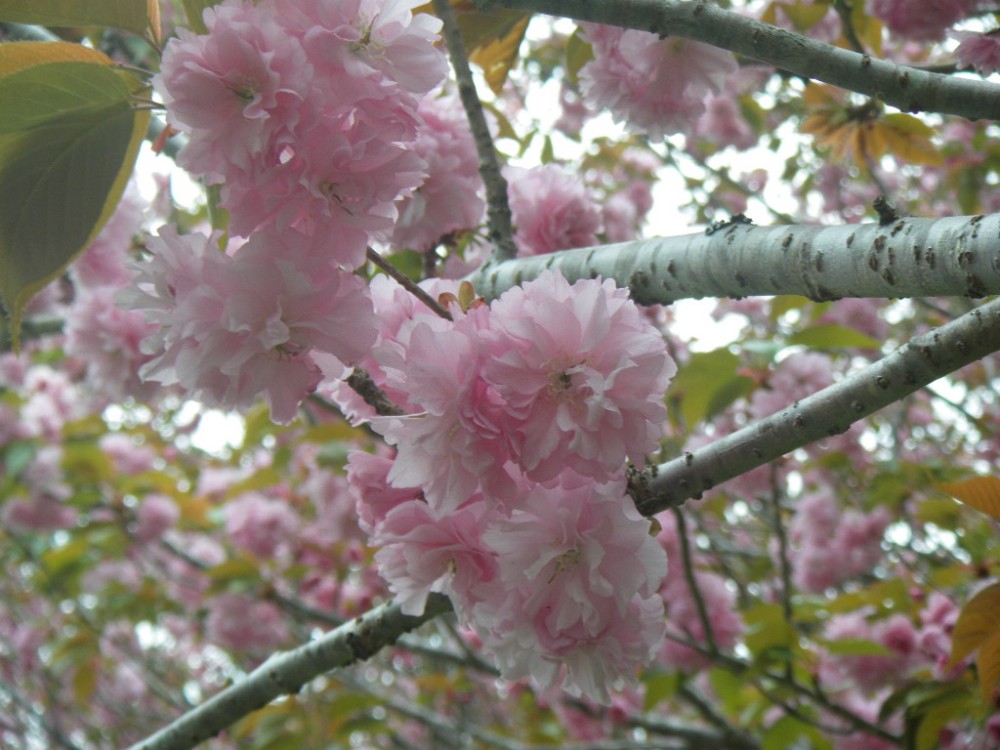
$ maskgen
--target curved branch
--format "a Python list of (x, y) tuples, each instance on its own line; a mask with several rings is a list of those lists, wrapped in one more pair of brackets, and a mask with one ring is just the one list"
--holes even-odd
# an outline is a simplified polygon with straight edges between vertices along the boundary
[(647, 516), (678, 506), (688, 499), (698, 499), (703, 492), (805, 445), (844, 432), (855, 422), (905, 397), (928, 384), (1000, 349), (1000, 299), (995, 299), (934, 330), (916, 337), (889, 355), (835, 384), (773, 415), (718, 440), (704, 448), (647, 470), (630, 483), (638, 509)]
[(442, 595), (431, 593), (423, 615), (416, 617), (403, 615), (398, 604), (392, 602), (381, 605), (333, 630), (319, 638), (294, 650), (273, 655), (243, 680), (222, 691), (145, 740), (134, 745), (130, 750), (186, 750), (211, 737), (244, 716), (266, 705), (277, 697), (296, 693), (306, 684), (320, 674), (368, 659), (384, 647), (393, 643), (401, 635), (446, 612), (451, 611), (451, 602)]
[(511, 287), (536, 277), (546, 269), (559, 269), (569, 281), (600, 275), (630, 288), (634, 299), (641, 304), (668, 304), (678, 299), (793, 294), (821, 300), (855, 297), (898, 298), (916, 296), (955, 296), (980, 297), (1000, 293), (1000, 213), (983, 216), (939, 218), (901, 218), (884, 225), (877, 223), (828, 227), (799, 225), (761, 227), (734, 223), (715, 232), (649, 239), (510, 260), (479, 271), (470, 278), (479, 294), (490, 300)]
[(662, 36), (683, 37), (728, 50), (807, 78), (821, 81), (878, 99), (903, 111), (916, 112), (923, 111), (957, 115), (972, 119), (1000, 120), (1000, 86), (983, 80), (953, 77), (877, 59), (802, 36), (723, 9), (705, 0), (476, 0), (481, 7), (498, 7), (528, 11), (652, 32)]

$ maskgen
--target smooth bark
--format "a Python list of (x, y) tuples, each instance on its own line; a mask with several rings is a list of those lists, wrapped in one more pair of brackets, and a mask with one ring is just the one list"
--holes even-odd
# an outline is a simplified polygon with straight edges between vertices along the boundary
[(600, 275), (630, 289), (634, 299), (643, 304), (668, 304), (679, 299), (794, 294), (820, 301), (851, 297), (894, 298), (925, 296), (955, 296), (978, 297), (1000, 294), (1000, 213), (986, 216), (936, 218), (902, 218), (884, 225), (876, 223), (827, 227), (804, 225), (761, 227), (735, 223), (713, 232), (643, 240), (516, 259), (487, 266), (470, 278), (479, 294), (491, 300), (507, 289), (538, 276), (546, 269), (558, 269), (571, 281)]
[(399, 636), (450, 610), (451, 602), (440, 594), (431, 594), (423, 615), (416, 617), (404, 615), (396, 603), (383, 604), (331, 631), (323, 636), (291, 651), (276, 653), (243, 680), (232, 685), (182, 716), (172, 723), (131, 748), (131, 750), (188, 750), (278, 697), (296, 693), (311, 680), (323, 673), (371, 658), (383, 648), (394, 643)]
[(932, 112), (957, 115), (972, 119), (1000, 120), (1000, 86), (983, 80), (946, 75), (897, 64), (820, 42), (718, 7), (707, 0), (476, 0), (478, 6), (485, 10), (495, 7), (533, 12), (651, 32), (663, 36), (677, 36), (713, 45), (809, 79), (818, 80), (871, 97), (907, 112)]
[(1000, 299), (995, 299), (936, 329), (914, 338), (892, 353), (865, 368), (779, 412), (718, 440), (705, 447), (643, 472), (630, 482), (637, 507), (644, 514), (651, 515), (679, 505), (718, 485), (801, 447), (844, 432), (855, 422), (897, 401), (940, 378), (1000, 350)]

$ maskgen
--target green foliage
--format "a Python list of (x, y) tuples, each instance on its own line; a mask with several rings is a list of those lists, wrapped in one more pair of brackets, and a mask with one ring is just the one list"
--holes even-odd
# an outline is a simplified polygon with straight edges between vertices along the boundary
[(127, 74), (117, 71), (103, 54), (65, 43), (13, 43), (0, 46), (0, 98), (10, 103), (0, 114), (0, 297), (12, 317), (12, 337), (17, 347), (21, 317), (29, 298), (58, 275), (89, 244), (107, 220), (122, 194), (148, 123), (148, 113), (134, 108), (129, 100), (141, 87)]
[(159, 4), (154, 0), (32, 0), (0, 0), (0, 21), (51, 26), (105, 26), (127, 30), (137, 34), (144, 34), (152, 27), (158, 35)]

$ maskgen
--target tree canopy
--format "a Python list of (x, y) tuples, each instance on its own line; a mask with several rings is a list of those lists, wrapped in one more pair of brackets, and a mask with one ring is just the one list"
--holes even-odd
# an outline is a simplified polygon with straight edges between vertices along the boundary
[(0, 299), (5, 310), (0, 368), (0, 746), (14, 748), (566, 748), (912, 749), (1000, 747), (1000, 599), (995, 542), (1000, 514), (1000, 244), (1000, 12), (979, 0), (134, 0), (0, 2)]

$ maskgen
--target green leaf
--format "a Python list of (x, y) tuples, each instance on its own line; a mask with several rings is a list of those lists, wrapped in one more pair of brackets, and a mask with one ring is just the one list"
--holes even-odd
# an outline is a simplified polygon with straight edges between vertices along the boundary
[(206, 34), (207, 30), (203, 18), (203, 10), (216, 4), (216, 0), (181, 0), (183, 5), (189, 28), (197, 34)]
[(151, 25), (158, 26), (158, 8), (156, 0), (28, 0), (0, 0), (0, 21), (49, 26), (99, 26), (123, 29), (142, 35)]
[(793, 345), (802, 345), (813, 349), (828, 350), (833, 350), (853, 348), (880, 350), (882, 343), (854, 329), (834, 324), (829, 324), (812, 327), (802, 330), (789, 337), (788, 344)]
[(891, 651), (887, 647), (869, 640), (858, 638), (847, 638), (838, 640), (824, 640), (822, 644), (824, 649), (831, 654), (839, 656), (870, 656), (891, 655)]
[[(6, 104), (0, 115), (0, 297), (12, 317), (12, 337), (17, 347), (21, 315), (32, 295), (61, 274), (76, 255), (88, 246), (110, 216), (122, 195), (147, 126), (150, 114), (133, 109), (128, 100), (136, 86), (130, 78), (111, 67), (107, 58), (84, 54), (88, 60), (66, 59), (67, 48), (77, 45), (24, 43), (0, 46), (0, 96)], [(47, 63), (46, 56), (60, 61)]]
[(688, 362), (680, 371), (673, 381), (668, 395), (679, 400), (681, 415), (685, 425), (689, 429), (717, 413), (741, 396), (749, 392), (752, 386), (752, 379), (736, 374), (741, 360), (725, 347), (708, 352), (693, 353)]
[(3, 458), (4, 462), (4, 474), (11, 479), (16, 479), (33, 460), (38, 450), (37, 444), (30, 442), (17, 441), (9, 444), (4, 452)]
[(786, 620), (784, 608), (779, 604), (759, 604), (747, 610), (744, 614), (744, 620), (747, 625), (747, 633), (745, 639), (746, 646), (754, 654), (755, 660), (774, 649), (789, 649), (796, 643), (798, 636), (793, 624)]
[(83, 116), (117, 104), (128, 95), (128, 90), (120, 76), (109, 67), (97, 66), (93, 63), (68, 61), (55, 64), (42, 64), (21, 70), (0, 80), (0, 101), (5, 102), (0, 123), (0, 134), (26, 131), (59, 117)]
[(959, 482), (942, 484), (938, 485), (940, 489), (964, 503), (973, 507), (989, 515), (996, 520), (1000, 520), (1000, 477), (975, 477)]
[(784, 750), (788, 748), (797, 746), (798, 741), (804, 739), (809, 740), (805, 746), (818, 750), (831, 747), (829, 739), (824, 737), (817, 727), (793, 716), (785, 716), (779, 719), (765, 731), (761, 745), (762, 750)]
[(669, 671), (652, 674), (642, 679), (645, 687), (644, 711), (650, 712), (661, 703), (673, 697), (680, 686), (680, 673), (676, 671)]

